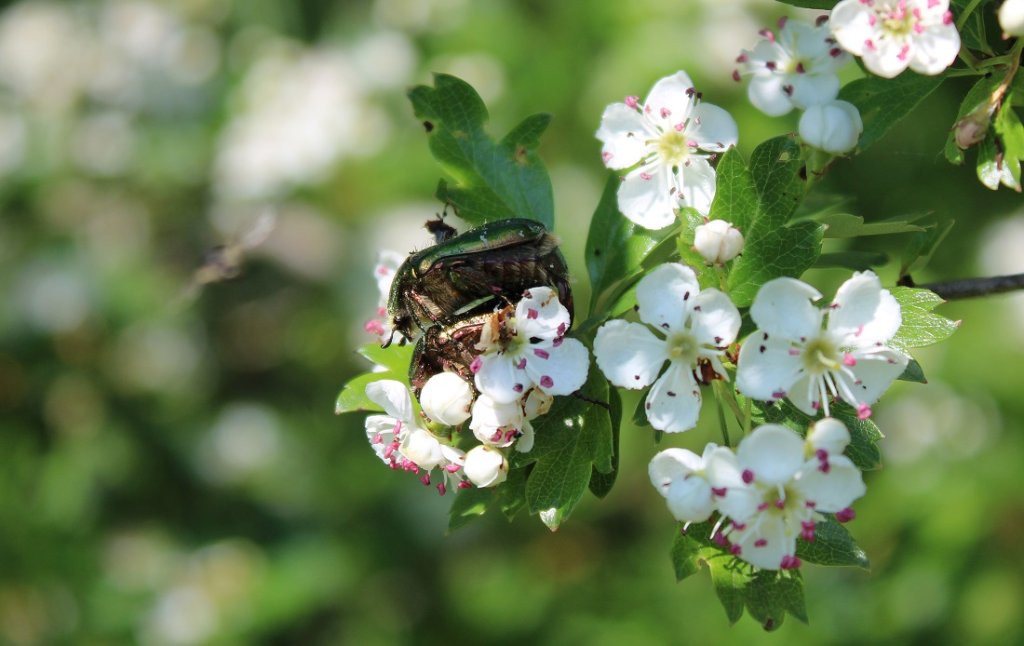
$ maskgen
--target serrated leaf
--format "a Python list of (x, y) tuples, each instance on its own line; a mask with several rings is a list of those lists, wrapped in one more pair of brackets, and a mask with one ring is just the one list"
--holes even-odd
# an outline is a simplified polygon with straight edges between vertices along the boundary
[(759, 206), (759, 195), (751, 174), (737, 149), (732, 147), (722, 155), (716, 168), (716, 192), (709, 213), (709, 219), (720, 219), (730, 222), (742, 232), (746, 231), (757, 214)]
[(997, 146), (1001, 157), (997, 153), (997, 161), (1001, 161), (1011, 181), (1007, 182), (1005, 176), (1002, 180), (1003, 184), (1016, 191), (1021, 193), (1021, 164), (1024, 159), (1024, 125), (1014, 110), (1010, 106), (1012, 102), (1008, 97), (1003, 106), (997, 113), (993, 123)]
[(922, 269), (927, 265), (938, 246), (952, 229), (955, 223), (951, 220), (947, 220), (928, 227), (922, 232), (915, 233), (911, 235), (905, 248), (901, 264), (900, 276), (903, 276)]
[(831, 406), (831, 415), (845, 424), (850, 434), (850, 443), (844, 452), (857, 468), (863, 471), (875, 470), (881, 467), (881, 455), (878, 442), (884, 437), (877, 425), (870, 419), (860, 419), (855, 409), (845, 403), (837, 402)]
[(877, 141), (942, 84), (943, 77), (904, 73), (892, 79), (888, 79), (871, 76), (853, 81), (842, 88), (838, 98), (850, 102), (858, 108), (865, 128), (858, 143), (860, 151), (865, 150)]
[(536, 152), (539, 137), (550, 121), (550, 115), (532, 115), (515, 128), (497, 144), (483, 129), (489, 115), (483, 102), (471, 86), (453, 75), (434, 74), (434, 87), (417, 86), (408, 93), (417, 117), (431, 122), (429, 145), (431, 152), (452, 180), (438, 183), (437, 198), (454, 205), (460, 218), (474, 224), (512, 217), (523, 217), (538, 220), (551, 230), (554, 223), (552, 187), (547, 172)]
[(414, 343), (400, 344), (394, 343), (385, 348), (375, 343), (371, 343), (359, 348), (357, 352), (374, 364), (394, 373), (402, 374), (408, 372), (414, 350)]
[(701, 566), (701, 544), (691, 538), (687, 534), (677, 533), (672, 546), (670, 554), (677, 582), (681, 581), (698, 572)]
[(598, 205), (592, 217), (585, 249), (585, 258), (591, 282), (592, 291), (590, 313), (603, 312), (641, 275), (643, 262), (661, 242), (676, 234), (677, 226), (654, 231), (636, 225), (619, 212), (617, 204), (617, 191), (621, 182), (616, 175), (610, 175)]
[(766, 631), (776, 631), (782, 624), (787, 612), (806, 624), (807, 618), (803, 590), (803, 581), (797, 571), (767, 571), (763, 570), (755, 573), (745, 591), (746, 607), (752, 618), (759, 622)]
[[(991, 55), (995, 54), (988, 42), (985, 23), (985, 12), (983, 8), (989, 0), (978, 2), (974, 0), (951, 0), (950, 8), (957, 19), (957, 25), (963, 25), (958, 28), (962, 44), (969, 49)], [(964, 11), (971, 8), (971, 13), (964, 17)]]
[(742, 617), (747, 589), (751, 583), (750, 568), (734, 557), (725, 555), (721, 555), (706, 560), (710, 572), (713, 585), (717, 596), (725, 611), (730, 624), (734, 624)]
[[(612, 428), (608, 408), (590, 402), (608, 402), (608, 381), (595, 365), (591, 365), (586, 383), (581, 391), (582, 397), (569, 396), (559, 398), (551, 410), (534, 424), (536, 439), (533, 450), (523, 458), (535, 463), (526, 484), (526, 501), (530, 515), (550, 511), (559, 523), (567, 519), (587, 488), (594, 463), (604, 459), (612, 440)], [(610, 469), (610, 460), (603, 468)]]
[(923, 347), (945, 340), (957, 330), (958, 323), (931, 311), (944, 301), (939, 296), (927, 289), (896, 287), (889, 290), (900, 305), (901, 309), (902, 323), (894, 337), (890, 340), (889, 345), (905, 352), (910, 348)]
[(947, 160), (956, 165), (962, 164), (964, 160), (964, 151), (956, 144), (956, 127), (962, 119), (980, 109), (985, 109), (993, 92), (1000, 83), (1002, 79), (994, 75), (983, 77), (972, 86), (961, 103), (954, 126), (947, 137), (943, 151)]
[(505, 481), (497, 489), (497, 506), (508, 520), (512, 520), (526, 504), (526, 484), (533, 465), (528, 465), (523, 467), (511, 469)]
[(863, 217), (845, 213), (828, 213), (813, 219), (827, 226), (824, 238), (855, 238), (868, 236), (887, 235), (925, 231), (924, 227), (911, 222), (924, 216), (922, 214), (909, 216), (899, 219), (892, 219), (866, 223)]
[(759, 219), (754, 225), (745, 243), (743, 254), (735, 260), (728, 280), (730, 297), (739, 308), (749, 306), (761, 285), (769, 280), (782, 276), (798, 277), (815, 263), (820, 253), (824, 226), (811, 221), (801, 221), (784, 228), (772, 225), (768, 219)]
[(809, 563), (832, 566), (849, 566), (856, 567), (866, 570), (870, 570), (870, 564), (865, 553), (856, 543), (849, 531), (831, 515), (826, 515), (824, 521), (817, 523), (815, 530), (814, 541), (810, 542), (798, 539), (797, 544), (796, 556)]
[(920, 364), (914, 359), (910, 359), (906, 368), (902, 374), (898, 378), (899, 380), (917, 383), (926, 384), (927, 380)]
[(846, 251), (822, 253), (815, 262), (814, 266), (820, 268), (831, 268), (835, 267), (851, 269), (861, 271), (886, 264), (889, 259), (888, 255), (882, 252), (855, 250), (846, 250)]
[(602, 472), (601, 467), (603, 460), (602, 456), (598, 456), (592, 468), (591, 478), (588, 486), (591, 492), (599, 498), (603, 498), (611, 491), (617, 478), (619, 466), (619, 446), (622, 415), (622, 401), (617, 389), (609, 386), (609, 415), (612, 432), (612, 442), (610, 446), (610, 470)]
[(493, 489), (471, 487), (471, 488), (457, 490), (453, 503), (449, 510), (448, 532), (452, 532), (464, 526), (483, 515), (494, 501), (495, 493)]
[(770, 139), (757, 146), (751, 155), (750, 164), (750, 173), (755, 188), (758, 194), (758, 208), (756, 220), (751, 226), (760, 225), (769, 229), (781, 226), (788, 221), (802, 200), (804, 194), (805, 182), (799, 174), (803, 165), (800, 147), (791, 136), (782, 136)]

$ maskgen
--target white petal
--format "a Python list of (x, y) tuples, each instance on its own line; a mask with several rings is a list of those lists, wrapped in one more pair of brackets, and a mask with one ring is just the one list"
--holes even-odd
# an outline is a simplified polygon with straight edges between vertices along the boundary
[(757, 293), (751, 307), (750, 314), (759, 329), (773, 337), (795, 340), (815, 336), (821, 328), (822, 312), (811, 303), (821, 298), (821, 294), (813, 287), (801, 281), (787, 277), (781, 277), (766, 282)]
[(790, 387), (787, 397), (791, 403), (804, 413), (813, 417), (818, 415), (823, 409), (820, 387), (823, 377), (805, 373)]
[(594, 352), (597, 363), (602, 372), (613, 385), (630, 389), (638, 389), (645, 388), (653, 382), (667, 358), (666, 344), (642, 324), (616, 319), (606, 323), (598, 330), (594, 342)]
[(855, 55), (860, 56), (864, 54), (868, 40), (877, 40), (878, 32), (870, 23), (874, 11), (857, 0), (843, 0), (834, 7), (830, 19), (830, 25), (832, 33), (842, 48)]
[(515, 449), (517, 452), (526, 453), (531, 451), (534, 445), (535, 439), (535, 432), (529, 420), (526, 420), (520, 429), (521, 435), (515, 444)]
[(841, 338), (843, 347), (864, 347), (871, 346), (879, 342), (885, 343), (895, 335), (901, 324), (901, 311), (898, 303), (888, 290), (883, 290), (877, 275), (870, 271), (856, 273), (839, 287), (828, 316), (827, 330)]
[(637, 168), (623, 177), (617, 193), (617, 202), (619, 210), (631, 221), (647, 229), (661, 229), (676, 222), (676, 212), (678, 200), (670, 191), (673, 187), (669, 184), (663, 168), (657, 162)]
[(799, 20), (788, 20), (778, 34), (777, 41), (790, 51), (796, 57), (804, 60), (827, 56), (832, 45), (825, 40), (831, 36), (830, 28), (827, 23), (820, 26), (813, 25)]
[(741, 318), (738, 310), (726, 294), (716, 289), (711, 288), (698, 293), (693, 301), (693, 309), (691, 315), (692, 325), (691, 329), (699, 344), (723, 347), (734, 342), (741, 324)]
[(707, 215), (714, 197), (716, 188), (716, 174), (714, 170), (706, 160), (701, 158), (691, 157), (688, 163), (678, 168), (679, 197), (682, 204), (693, 208), (703, 215)]
[(544, 286), (529, 289), (525, 292), (524, 296), (516, 306), (516, 325), (517, 333), (526, 338), (536, 338), (550, 340), (564, 335), (571, 324), (571, 319), (567, 308), (560, 303), (557, 293), (549, 287)]
[(550, 395), (568, 395), (580, 389), (586, 381), (589, 367), (589, 354), (585, 346), (578, 340), (564, 337), (559, 344), (539, 344), (532, 346), (520, 357), (526, 359), (525, 371), (531, 380), (540, 390)]
[(656, 268), (639, 281), (636, 288), (636, 294), (639, 316), (641, 320), (663, 331), (679, 331), (683, 330), (691, 305), (692, 300), (700, 291), (699, 283), (692, 269), (679, 263), (665, 263)]
[(744, 341), (739, 354), (736, 382), (737, 389), (746, 396), (763, 401), (778, 399), (785, 397), (800, 378), (803, 365), (802, 359), (798, 354), (790, 354), (791, 345), (788, 341), (765, 334), (762, 330), (757, 330)]
[(894, 350), (889, 349), (865, 355), (855, 352), (850, 354), (857, 363), (849, 369), (853, 372), (853, 379), (843, 372), (839, 378), (852, 391), (856, 398), (851, 405), (865, 404), (869, 405), (876, 402), (893, 381), (901, 375), (909, 362), (909, 358)]
[(369, 442), (376, 455), (386, 464), (390, 464), (391, 460), (385, 457), (385, 451), (394, 438), (394, 433), (397, 420), (392, 417), (384, 415), (372, 415), (367, 417), (364, 423), (366, 435)]
[(471, 482), (478, 487), (489, 487), (498, 485), (506, 479), (509, 468), (508, 463), (503, 453), (498, 449), (484, 445), (473, 447), (465, 456), (464, 473)]
[(699, 476), (692, 476), (687, 478), (680, 478), (672, 481), (666, 493), (667, 504), (670, 511), (677, 520), (685, 522), (702, 522), (708, 519), (714, 510), (715, 505), (710, 485), (705, 479)]
[(721, 513), (735, 520), (744, 521), (755, 515), (763, 497), (756, 488), (744, 482), (742, 475), (743, 470), (733, 452), (726, 447), (717, 447), (709, 454), (704, 454), (705, 476), (716, 493), (716, 504)]
[(789, 97), (783, 92), (784, 79), (782, 75), (774, 74), (770, 76), (760, 76), (753, 78), (748, 86), (747, 93), (749, 101), (758, 109), (769, 116), (783, 116), (792, 110), (794, 106)]
[(873, 73), (884, 78), (893, 78), (905, 70), (909, 63), (909, 57), (901, 57), (903, 41), (885, 38), (875, 41), (875, 48), (865, 47), (862, 57), (863, 64)]
[(453, 426), (460, 424), (470, 417), (470, 407), (473, 401), (474, 394), (469, 383), (457, 374), (450, 372), (441, 372), (430, 377), (422, 389), (420, 396), (421, 407), (428, 417), (434, 421), (444, 425)]
[(506, 354), (496, 353), (480, 355), (480, 367), (474, 379), (477, 390), (492, 397), (497, 403), (509, 403), (517, 400), (531, 384), (530, 379), (524, 370), (516, 368), (513, 358)]
[(658, 124), (663, 130), (667, 130), (688, 117), (692, 106), (692, 97), (693, 83), (685, 72), (679, 71), (673, 75), (662, 78), (655, 84), (644, 103), (644, 111), (654, 123)]
[(665, 374), (654, 383), (646, 398), (645, 409), (647, 418), (653, 428), (670, 433), (686, 431), (695, 426), (700, 413), (701, 399), (699, 387), (693, 375), (691, 367), (682, 365), (678, 362), (672, 362)]
[(547, 413), (551, 409), (554, 400), (552, 395), (546, 393), (536, 387), (531, 389), (522, 403), (523, 412), (527, 420), (532, 420)]
[(638, 163), (648, 152), (646, 141), (656, 136), (656, 132), (649, 126), (646, 119), (636, 110), (622, 103), (617, 103), (608, 106), (605, 110), (596, 137), (603, 142), (602, 157), (606, 166), (613, 169), (625, 169)]
[(837, 456), (841, 455), (850, 441), (850, 434), (843, 422), (829, 416), (814, 423), (807, 435), (807, 442), (814, 451), (823, 450), (831, 456)]
[(863, 496), (866, 490), (860, 470), (846, 456), (829, 456), (827, 473), (821, 469), (825, 468), (814, 461), (809, 461), (800, 478), (793, 484), (805, 499), (814, 503), (817, 511), (834, 513), (848, 507), (857, 499)]
[(443, 458), (440, 442), (431, 432), (421, 429), (415, 429), (403, 439), (400, 449), (402, 454), (421, 468), (428, 471), (439, 465)]
[(803, 109), (809, 106), (830, 101), (837, 97), (840, 86), (840, 82), (838, 76), (832, 73), (818, 73), (814, 74), (795, 74), (790, 76), (793, 93), (790, 100), (797, 107)]
[(805, 461), (804, 450), (804, 440), (793, 430), (777, 424), (767, 424), (759, 427), (741, 441), (737, 450), (739, 464), (753, 472), (753, 477), (759, 482), (771, 485), (785, 484), (795, 475)]
[(673, 479), (683, 479), (695, 472), (702, 471), (704, 467), (702, 458), (691, 451), (680, 448), (670, 448), (661, 451), (652, 458), (648, 467), (649, 476), (652, 484), (664, 497), (667, 493), (667, 489)]
[(515, 431), (520, 429), (525, 423), (525, 419), (520, 402), (501, 403), (495, 402), (488, 394), (481, 394), (477, 399), (472, 408), (472, 418), (469, 425), (476, 438), (483, 443), (501, 446), (508, 446), (515, 438), (515, 433), (504, 433), (510, 430)]
[(383, 408), (388, 415), (407, 423), (413, 420), (413, 409), (411, 397), (407, 388), (404, 384), (395, 380), (381, 380), (367, 384), (365, 391), (368, 398)]
[(736, 145), (738, 138), (738, 127), (732, 116), (724, 109), (714, 105), (702, 102), (695, 106), (691, 112), (691, 121), (689, 126), (686, 130), (687, 135), (696, 141), (700, 149), (717, 152), (723, 152), (732, 146)]
[(748, 524), (745, 530), (729, 532), (729, 540), (740, 548), (739, 558), (759, 568), (774, 570), (780, 569), (783, 557), (795, 555), (796, 537), (790, 534), (782, 517), (769, 514), (758, 515), (756, 526), (752, 523)]
[(928, 28), (915, 39), (909, 67), (916, 72), (927, 75), (935, 75), (941, 73), (955, 61), (959, 52), (961, 43), (959, 35), (953, 24), (946, 25), (940, 24)]

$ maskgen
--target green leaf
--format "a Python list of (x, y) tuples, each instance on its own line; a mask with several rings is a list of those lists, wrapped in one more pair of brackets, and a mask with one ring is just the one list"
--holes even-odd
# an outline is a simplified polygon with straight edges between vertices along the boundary
[(847, 404), (836, 401), (831, 407), (831, 415), (845, 424), (850, 434), (851, 440), (844, 453), (857, 467), (863, 471), (877, 470), (882, 466), (880, 450), (877, 443), (884, 437), (877, 425), (870, 418), (862, 420), (858, 417), (857, 411)]
[(737, 149), (733, 147), (723, 154), (716, 168), (716, 192), (709, 213), (709, 219), (720, 219), (730, 222), (742, 232), (746, 231), (758, 213), (759, 205), (759, 194), (751, 174)]
[(483, 515), (494, 501), (495, 495), (495, 489), (473, 487), (458, 490), (449, 512), (448, 532), (452, 532), (462, 527)]
[(526, 504), (526, 486), (529, 474), (532, 469), (532, 464), (527, 466), (511, 469), (505, 481), (497, 489), (497, 506), (508, 519), (512, 520)]
[(991, 75), (978, 80), (967, 93), (960, 106), (954, 126), (947, 137), (943, 151), (947, 160), (956, 165), (962, 164), (964, 160), (964, 152), (956, 143), (956, 128), (961, 120), (979, 110), (985, 110), (992, 93), (1001, 82), (1001, 78), (995, 75)]
[(342, 389), (336, 401), (335, 414), (358, 411), (383, 411), (381, 407), (370, 400), (365, 393), (365, 389), (368, 384), (377, 381), (389, 379), (396, 380), (408, 385), (408, 373), (413, 351), (413, 344), (400, 345), (395, 343), (384, 349), (375, 343), (359, 348), (358, 353), (385, 371), (360, 374), (348, 381)]
[(746, 606), (749, 613), (767, 631), (777, 630), (782, 624), (787, 612), (803, 622), (807, 622), (802, 579), (797, 571), (770, 571), (762, 570), (755, 573), (745, 591)]
[(827, 227), (824, 238), (855, 238), (868, 236), (887, 235), (925, 231), (925, 227), (911, 223), (925, 214), (906, 216), (901, 218), (865, 223), (863, 217), (845, 213), (828, 213), (814, 219)]
[(619, 467), (619, 446), (622, 415), (622, 401), (617, 389), (609, 387), (609, 415), (612, 432), (612, 442), (609, 448), (611, 452), (609, 460), (611, 469), (603, 472), (600, 468), (604, 461), (604, 456), (599, 455), (593, 467), (589, 484), (590, 491), (599, 498), (604, 498), (611, 490), (615, 483)]
[(800, 175), (803, 164), (800, 147), (791, 136), (780, 136), (766, 141), (756, 147), (751, 156), (750, 163), (750, 173), (755, 188), (758, 194), (758, 209), (755, 223), (770, 229), (781, 226), (787, 222), (802, 200), (804, 193), (805, 181)]
[(632, 420), (632, 424), (640, 428), (646, 427), (650, 427), (650, 423), (647, 418), (646, 413), (646, 396), (641, 396), (638, 401), (633, 413)]
[(905, 352), (910, 348), (923, 347), (945, 340), (955, 332), (960, 323), (931, 312), (935, 307), (944, 302), (938, 295), (926, 289), (902, 287), (893, 287), (890, 291), (901, 307), (902, 323), (895, 336), (890, 340), (889, 345)]
[(904, 73), (891, 80), (872, 76), (856, 80), (844, 86), (839, 93), (839, 99), (847, 101), (855, 105), (861, 114), (864, 130), (859, 141), (859, 148), (862, 152), (879, 140), (890, 129), (940, 86), (943, 80), (942, 76), (926, 76), (910, 73)]
[[(1003, 167), (1003, 184), (1016, 191), (1021, 193), (1021, 164), (1024, 159), (1024, 125), (1011, 106), (1012, 100), (1007, 97), (1003, 106), (996, 115), (993, 126), (996, 137), (996, 146), (999, 151), (996, 157), (997, 163), (1001, 162)], [(1005, 177), (1008, 171), (1010, 181)]]
[(619, 212), (617, 204), (617, 191), (621, 182), (617, 175), (610, 175), (601, 198), (592, 218), (585, 249), (585, 258), (592, 286), (590, 314), (608, 311), (609, 306), (642, 274), (642, 263), (655, 249), (659, 244), (669, 238), (678, 230), (676, 226), (654, 231), (645, 229), (633, 223)]
[(924, 374), (923, 369), (919, 363), (915, 359), (911, 359), (903, 373), (898, 378), (899, 380), (917, 383), (926, 384), (927, 380)]
[(825, 227), (812, 221), (799, 221), (787, 227), (774, 226), (767, 217), (756, 221), (745, 242), (743, 254), (735, 260), (728, 279), (730, 297), (739, 308), (749, 306), (761, 285), (769, 280), (782, 276), (798, 277), (815, 263), (820, 253), (822, 239)]
[[(983, 0), (975, 5), (973, 0), (951, 0), (950, 7), (957, 21), (958, 25), (962, 23), (962, 27), (958, 29), (963, 45), (969, 49), (981, 52), (990, 55), (994, 55), (992, 48), (989, 44), (985, 24), (985, 12), (983, 8), (990, 0)], [(973, 4), (971, 14), (964, 17), (964, 11)]]
[(901, 265), (900, 275), (903, 276), (922, 269), (927, 265), (938, 246), (955, 225), (954, 221), (947, 220), (928, 227), (925, 231), (912, 234), (905, 248)]
[(374, 364), (394, 373), (403, 374), (408, 372), (414, 350), (414, 344), (410, 343), (402, 344), (394, 343), (385, 348), (375, 343), (370, 343), (358, 349), (359, 354)]
[(847, 250), (845, 251), (824, 253), (820, 255), (813, 266), (820, 268), (839, 267), (861, 271), (886, 264), (889, 259), (888, 255), (882, 252), (878, 252), (855, 250)]
[(839, 0), (779, 0), (781, 3), (797, 7), (824, 10), (831, 10)]
[(453, 75), (434, 74), (434, 87), (417, 86), (408, 93), (417, 117), (431, 123), (429, 144), (431, 152), (452, 180), (438, 183), (437, 198), (455, 206), (459, 217), (474, 224), (513, 217), (536, 219), (552, 230), (554, 222), (552, 190), (549, 177), (536, 151), (539, 137), (550, 121), (550, 115), (538, 114), (527, 118), (497, 144), (483, 129), (489, 115), (483, 102), (471, 86)]
[(730, 624), (735, 624), (742, 616), (747, 589), (751, 581), (751, 568), (734, 557), (723, 554), (706, 560), (716, 594), (725, 611)]
[(677, 582), (681, 581), (696, 573), (700, 570), (702, 560), (701, 553), (702, 545), (687, 534), (677, 533), (672, 546), (670, 554)]
[(607, 402), (609, 398), (608, 383), (596, 365), (590, 365), (587, 383), (581, 390), (582, 397), (570, 396), (558, 398), (552, 409), (535, 424), (536, 441), (532, 451), (524, 456), (524, 461), (536, 462), (526, 484), (526, 501), (530, 515), (553, 510), (555, 521), (545, 523), (554, 530), (560, 522), (567, 519), (587, 488), (594, 466), (605, 473), (611, 470), (612, 425), (608, 408), (591, 402)]
[(816, 524), (814, 541), (809, 542), (799, 539), (797, 543), (796, 556), (809, 563), (831, 566), (852, 566), (866, 570), (870, 569), (870, 564), (864, 551), (857, 545), (849, 531), (831, 515), (826, 515), (825, 520)]

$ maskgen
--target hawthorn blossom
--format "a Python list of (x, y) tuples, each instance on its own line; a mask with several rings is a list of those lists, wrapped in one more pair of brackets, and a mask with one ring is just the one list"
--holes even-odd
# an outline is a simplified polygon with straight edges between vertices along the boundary
[(871, 416), (871, 406), (908, 365), (908, 357), (887, 345), (900, 327), (902, 320), (899, 304), (889, 292), (881, 287), (878, 277), (870, 271), (856, 273), (840, 287), (831, 305), (824, 312), (813, 305), (822, 295), (813, 287), (793, 278), (778, 278), (765, 283), (756, 295), (750, 310), (751, 317), (758, 328), (743, 344), (739, 354), (736, 385), (740, 392), (755, 399), (772, 400), (787, 398), (802, 412), (813, 415), (822, 409), (829, 415), (829, 394), (855, 407), (861, 420)]
[(1005, 0), (1000, 7), (998, 11), (998, 20), (1003, 32), (1003, 37), (1008, 38), (1012, 36), (1024, 36), (1024, 0)]
[(470, 417), (470, 407), (473, 402), (474, 395), (470, 384), (458, 375), (452, 372), (441, 372), (430, 377), (423, 387), (419, 399), (424, 412), (432, 421), (448, 426), (455, 426), (464, 422)]
[(589, 364), (589, 357), (586, 347), (578, 340), (565, 337), (571, 322), (569, 311), (558, 300), (557, 292), (547, 286), (528, 289), (517, 304), (512, 317), (506, 317), (507, 310), (497, 313), (484, 325), (477, 348), (482, 351), (470, 365), (477, 390), (499, 403), (510, 403), (519, 400), (530, 388), (535, 387), (547, 395), (568, 395), (581, 388), (586, 381)]
[(420, 478), (426, 484), (430, 485), (430, 473), (435, 467), (440, 469), (444, 479), (437, 487), (442, 496), (446, 491), (448, 482), (460, 487), (461, 479), (457, 475), (464, 463), (465, 455), (462, 451), (445, 443), (420, 425), (416, 418), (411, 397), (406, 385), (394, 380), (379, 380), (366, 385), (366, 394), (369, 399), (383, 408), (386, 414), (368, 416), (365, 421), (366, 434), (374, 451), (383, 462), (393, 468), (419, 473), (421, 469), (427, 472)]
[(517, 451), (526, 453), (532, 449), (534, 441), (534, 430), (530, 421), (549, 411), (554, 398), (535, 387), (530, 389), (524, 398), (508, 403), (499, 403), (485, 393), (478, 396), (472, 407), (472, 418), (469, 425), (476, 438), (485, 444), (497, 447), (508, 447), (514, 443)]
[(706, 476), (706, 468), (711, 456), (720, 447), (710, 442), (705, 448), (703, 456), (698, 456), (689, 450), (678, 448), (665, 449), (654, 456), (649, 464), (649, 474), (652, 484), (666, 499), (670, 511), (677, 520), (684, 522), (701, 522), (707, 520), (716, 508), (711, 485)]
[(624, 102), (610, 105), (605, 109), (596, 137), (603, 142), (602, 158), (606, 167), (616, 170), (627, 170), (617, 193), (618, 208), (628, 219), (647, 229), (660, 229), (674, 223), (679, 207), (688, 206), (703, 214), (708, 213), (715, 191), (716, 175), (708, 160), (737, 143), (738, 127), (732, 117), (722, 108), (704, 103), (685, 71), (658, 80), (643, 104), (634, 96), (626, 97)]
[(784, 18), (780, 19), (778, 35), (766, 29), (760, 32), (761, 39), (752, 50), (744, 50), (736, 61), (742, 66), (733, 72), (733, 80), (740, 81), (742, 75), (752, 76), (748, 89), (748, 98), (754, 106), (769, 116), (782, 116), (794, 108), (804, 109), (812, 105), (829, 101), (837, 96), (840, 86), (837, 71), (851, 59), (837, 44), (828, 26), (828, 17), (822, 16), (814, 25)]
[(721, 265), (739, 255), (743, 248), (744, 239), (740, 231), (727, 221), (716, 219), (697, 226), (694, 233), (694, 248), (709, 264)]
[(509, 469), (509, 464), (501, 450), (488, 445), (478, 445), (470, 450), (465, 456), (465, 473), (470, 482), (480, 488), (493, 487), (503, 482), (507, 477)]
[(949, 0), (842, 0), (833, 9), (831, 17), (832, 32), (842, 49), (862, 58), (865, 66), (876, 75), (892, 79), (909, 67), (916, 72), (927, 75), (939, 74), (954, 62), (960, 49), (960, 38), (949, 10)]
[(830, 154), (839, 155), (847, 152), (855, 148), (863, 131), (863, 123), (858, 110), (853, 104), (839, 99), (811, 106), (801, 116), (799, 123), (799, 132), (802, 139), (807, 143)]
[(398, 252), (389, 250), (381, 250), (378, 254), (378, 259), (373, 272), (377, 284), (379, 295), (376, 315), (365, 323), (364, 329), (378, 337), (384, 342), (391, 334), (390, 325), (387, 308), (391, 285), (398, 269), (404, 261), (406, 256)]
[(802, 563), (795, 553), (797, 537), (809, 542), (814, 540), (816, 523), (824, 519), (821, 512), (834, 513), (841, 522), (854, 518), (850, 504), (866, 492), (860, 471), (842, 452), (849, 441), (849, 433), (841, 422), (828, 418), (817, 423), (805, 440), (792, 430), (780, 425), (768, 424), (759, 427), (741, 441), (735, 454), (728, 450), (716, 450), (706, 455), (705, 475), (712, 487), (717, 509), (731, 521), (721, 533), (733, 554), (757, 567), (767, 569), (794, 569)]
[[(735, 339), (740, 326), (740, 314), (727, 295), (715, 289), (701, 290), (692, 268), (676, 263), (666, 263), (657, 268), (638, 282), (636, 293), (640, 323), (612, 319), (598, 330), (594, 343), (595, 356), (600, 369), (614, 385), (630, 389), (640, 389), (651, 386), (645, 401), (646, 415), (653, 428), (667, 432), (681, 432), (696, 426), (701, 404), (701, 394), (695, 372), (705, 366), (724, 379), (729, 378), (719, 358)], [(669, 368), (659, 377), (659, 372), (667, 361)]]

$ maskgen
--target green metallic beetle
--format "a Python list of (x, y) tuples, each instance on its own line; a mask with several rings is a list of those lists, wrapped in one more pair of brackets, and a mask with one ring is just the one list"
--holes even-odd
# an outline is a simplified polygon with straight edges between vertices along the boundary
[(531, 287), (549, 286), (557, 291), (561, 302), (572, 314), (572, 300), (566, 263), (558, 248), (558, 240), (539, 222), (526, 219), (506, 219), (485, 224), (461, 234), (452, 236), (428, 248), (410, 255), (398, 269), (391, 287), (388, 308), (392, 329), (410, 340), (420, 331), (427, 331), (437, 325), (446, 328), (475, 315), (493, 311), (518, 300), (523, 292)]

